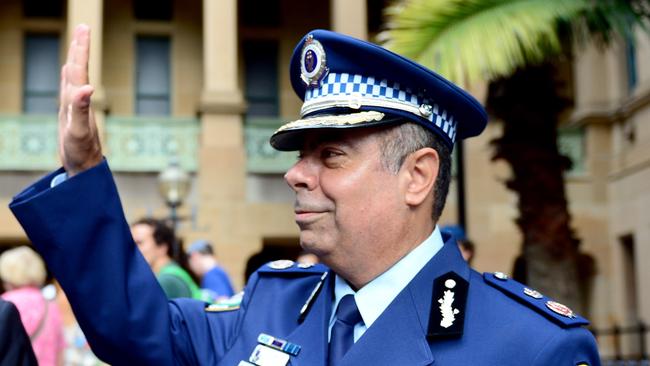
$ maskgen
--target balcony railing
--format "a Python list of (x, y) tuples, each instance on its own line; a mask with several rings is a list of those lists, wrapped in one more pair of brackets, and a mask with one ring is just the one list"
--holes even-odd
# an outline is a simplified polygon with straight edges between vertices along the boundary
[(57, 151), (57, 115), (24, 115), (14, 116), (2, 115), (0, 119), (0, 170), (29, 171), (42, 171), (53, 170), (59, 166)]
[(247, 171), (250, 173), (260, 173), (264, 174), (277, 173), (283, 173), (295, 163), (297, 154), (294, 152), (281, 152), (272, 148), (269, 143), (269, 139), (275, 130), (287, 121), (276, 118), (254, 118), (248, 117), (245, 123), (245, 137), (247, 157)]
[[(171, 157), (177, 157), (181, 165), (189, 171), (196, 171), (198, 167), (198, 158), (200, 122), (195, 118), (157, 117), (120, 117), (110, 116), (105, 119), (105, 143), (104, 150), (113, 171), (136, 172), (157, 172), (166, 167)], [(27, 115), (7, 116), (0, 116), (0, 170), (27, 171), (45, 171), (57, 168), (59, 164), (57, 153), (57, 115)], [(282, 174), (296, 161), (296, 152), (280, 152), (269, 146), (269, 139), (273, 132), (285, 121), (278, 118), (247, 118), (244, 129), (247, 158), (247, 169), (248, 173), (273, 174)]]
[(613, 352), (606, 353), (601, 350), (601, 359), (604, 366), (650, 366), (650, 356), (647, 345), (648, 334), (650, 329), (644, 322), (638, 321), (636, 324), (625, 326), (614, 325), (613, 327), (605, 329), (591, 329), (599, 343), (607, 344), (613, 347)]
[(183, 168), (189, 171), (196, 171), (198, 167), (198, 158), (200, 124), (197, 118), (157, 117), (110, 117), (106, 118), (105, 128), (106, 132), (106, 153), (111, 167), (114, 171), (155, 172), (164, 169), (169, 163), (169, 158), (176, 157)]
[[(196, 171), (198, 164), (198, 143), (200, 128), (199, 120), (194, 118), (154, 117), (107, 117), (105, 124), (105, 143), (104, 152), (108, 159), (113, 171), (157, 172), (166, 167), (171, 157), (176, 157), (184, 168), (190, 171)], [(29, 171), (45, 171), (57, 168), (59, 164), (57, 153), (57, 115), (19, 115), (17, 116), (0, 116), (0, 170)]]

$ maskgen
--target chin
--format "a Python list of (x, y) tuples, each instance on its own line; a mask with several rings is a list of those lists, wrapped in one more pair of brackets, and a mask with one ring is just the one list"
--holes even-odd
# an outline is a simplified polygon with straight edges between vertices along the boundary
[(325, 244), (314, 235), (310, 233), (305, 235), (301, 233), (300, 240), (300, 244), (302, 248), (306, 251), (316, 255), (320, 258), (327, 256), (330, 251), (327, 245)]

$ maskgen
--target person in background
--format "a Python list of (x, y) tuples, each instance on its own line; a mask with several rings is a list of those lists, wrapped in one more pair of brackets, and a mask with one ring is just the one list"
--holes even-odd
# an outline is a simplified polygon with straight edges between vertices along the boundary
[(37, 361), (28, 336), (21, 322), (19, 312), (13, 303), (6, 301), (0, 299), (0, 365), (25, 366), (38, 366)]
[(453, 236), (456, 240), (460, 250), (461, 254), (466, 261), (467, 261), (470, 265), (472, 261), (475, 254), (475, 246), (472, 241), (467, 238), (465, 231), (460, 225), (449, 225), (441, 227), (441, 231), (449, 234)]
[(169, 299), (183, 297), (188, 298), (203, 299), (201, 291), (188, 272), (179, 265), (174, 259), (174, 244), (176, 239), (173, 229), (161, 220), (150, 218), (143, 218), (134, 222), (131, 226), (131, 233), (135, 243), (156, 276), (159, 283), (165, 293)]
[(63, 330), (66, 347), (64, 351), (63, 362), (64, 366), (93, 366), (104, 365), (94, 354), (91, 349), (82, 330), (81, 329), (74, 315), (70, 304), (67, 299), (66, 295), (56, 282), (55, 293), (56, 291), (55, 299), (61, 311), (63, 326)]
[(230, 278), (223, 268), (219, 264), (215, 256), (214, 250), (210, 242), (203, 240), (197, 240), (191, 244), (187, 250), (188, 264), (192, 272), (202, 280), (200, 286), (209, 300), (218, 300), (224, 298), (231, 297), (234, 293), (233, 287)]
[(45, 282), (46, 276), (45, 266), (40, 256), (27, 246), (21, 246), (4, 252), (0, 257), (0, 277), (7, 291), (0, 297), (5, 300), (13, 303), (19, 311), (21, 320), (30, 339), (39, 365), (44, 366), (62, 365), (64, 346), (63, 329), (60, 311), (57, 304), (46, 299), (41, 292), (41, 288)]

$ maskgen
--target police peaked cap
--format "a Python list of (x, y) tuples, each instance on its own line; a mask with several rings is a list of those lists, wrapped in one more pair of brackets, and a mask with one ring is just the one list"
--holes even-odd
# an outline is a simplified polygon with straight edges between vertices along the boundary
[(479, 102), (466, 92), (436, 73), (423, 66), (374, 44), (328, 30), (315, 30), (308, 33), (298, 44), (293, 53), (290, 64), (291, 83), (297, 95), (304, 101), (301, 111), (301, 119), (283, 125), (271, 136), (270, 143), (274, 148), (284, 151), (299, 150), (302, 146), (302, 132), (318, 128), (351, 128), (412, 122), (417, 123), (439, 136), (452, 149), (456, 138), (465, 138), (479, 135), (487, 124), (487, 114)]

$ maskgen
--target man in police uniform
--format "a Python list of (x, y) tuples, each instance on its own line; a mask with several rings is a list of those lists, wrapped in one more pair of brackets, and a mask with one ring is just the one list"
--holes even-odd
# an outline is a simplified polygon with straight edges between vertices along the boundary
[(297, 265), (290, 261), (276, 261), (262, 267), (251, 277), (241, 300), (212, 305), (181, 299), (168, 302), (132, 241), (107, 163), (103, 160), (89, 101), (92, 89), (87, 80), (88, 27), (78, 27), (62, 75), (60, 124), (62, 167), (16, 196), (10, 207), (63, 286), (94, 351), (105, 361), (117, 365), (514, 365), (599, 365), (595, 340), (582, 326), (588, 322), (565, 307), (499, 273), (481, 275), (467, 267), (452, 237), (442, 237), (436, 225), (447, 194), (450, 171), (450, 153), (455, 139), (478, 135), (488, 120), (482, 107), (471, 96), (428, 69), (374, 45), (329, 31), (317, 30), (306, 35), (297, 46), (290, 64), (291, 83), (304, 102), (301, 119), (282, 126), (271, 138), (271, 144), (279, 150), (300, 150), (300, 158), (284, 177), (296, 194), (295, 213), (302, 247), (316, 254), (326, 265)]

